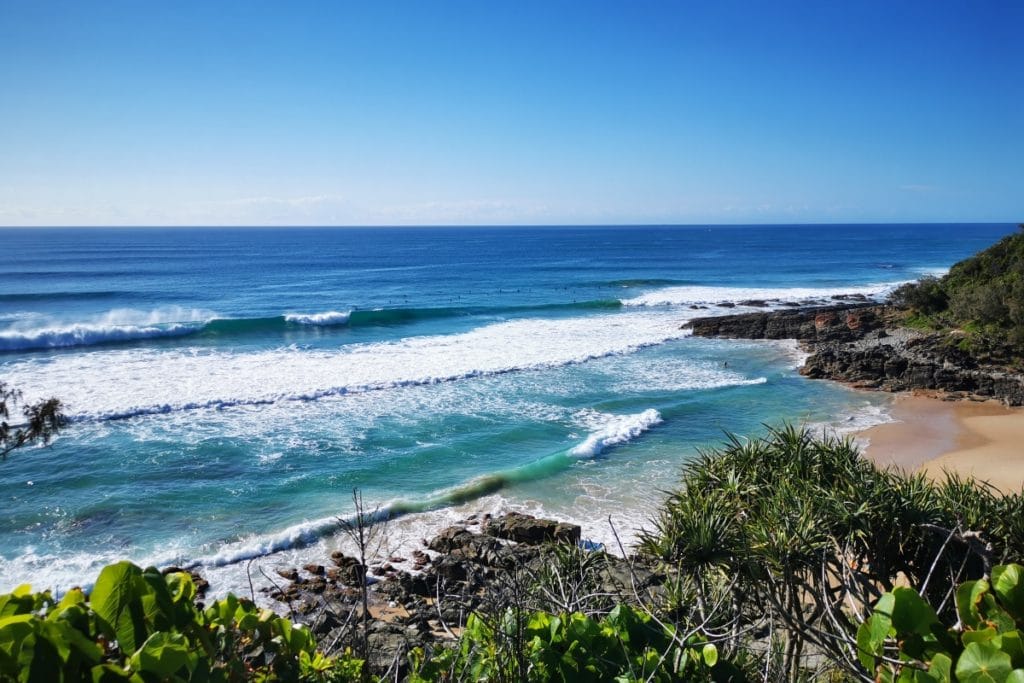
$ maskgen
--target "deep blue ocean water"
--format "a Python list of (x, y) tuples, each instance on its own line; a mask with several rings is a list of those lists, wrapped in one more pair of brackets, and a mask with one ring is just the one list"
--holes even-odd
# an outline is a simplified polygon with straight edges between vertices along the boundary
[(855, 293), (880, 298), (897, 283), (941, 271), (1016, 228), (988, 225), (338, 229), (0, 229), (0, 378), (32, 399), (59, 396), (73, 422), (51, 447), (16, 452), (0, 465), (0, 591), (26, 581), (60, 588), (91, 579), (100, 565), (116, 559), (199, 566), (220, 590), (246, 587), (242, 566), (252, 557), (271, 566), (321, 558), (339, 543), (338, 518), (352, 513), (351, 489), (397, 513), (395, 544), (474, 511), (521, 509), (578, 521), (591, 539), (609, 541), (608, 515), (627, 538), (650, 515), (696, 449), (721, 442), (724, 430), (753, 435), (783, 419), (847, 431), (883, 419), (888, 398), (799, 377), (800, 354), (792, 343), (696, 340), (679, 327), (692, 316), (756, 309), (741, 302), (761, 299), (773, 307)]

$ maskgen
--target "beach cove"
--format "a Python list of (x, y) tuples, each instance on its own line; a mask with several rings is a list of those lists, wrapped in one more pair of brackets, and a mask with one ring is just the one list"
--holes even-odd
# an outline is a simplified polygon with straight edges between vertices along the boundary
[(885, 420), (889, 397), (799, 376), (806, 355), (794, 343), (696, 338), (680, 327), (695, 317), (879, 299), (900, 283), (943, 270), (1014, 228), (984, 226), (772, 226), (359, 230), (109, 230), (53, 231), (61, 250), (25, 231), (4, 234), (11, 256), (0, 274), (0, 376), (33, 398), (54, 395), (65, 401), (72, 424), (51, 448), (27, 451), (6, 462), (2, 472), (11, 518), (0, 537), (0, 576), (14, 585), (27, 579), (59, 589), (82, 581), (106, 563), (127, 557), (141, 564), (191, 566), (209, 578), (215, 592), (247, 592), (250, 559), (271, 569), (321, 562), (341, 545), (338, 519), (351, 515), (351, 489), (396, 517), (390, 526), (397, 543), (413, 544), (468, 516), (518, 511), (580, 524), (584, 538), (615, 547), (608, 516), (627, 543), (647, 524), (687, 460), (731, 434), (752, 435), (785, 421), (850, 434)]
[(857, 440), (863, 444), (863, 455), (882, 467), (893, 466), (910, 472), (923, 471), (933, 478), (943, 478), (947, 472), (989, 484), (1002, 494), (1020, 493), (1024, 485), (1024, 408), (1006, 406), (997, 401), (981, 402), (945, 399), (941, 396), (902, 394), (896, 396), (888, 416), (894, 421), (872, 427), (857, 434)]

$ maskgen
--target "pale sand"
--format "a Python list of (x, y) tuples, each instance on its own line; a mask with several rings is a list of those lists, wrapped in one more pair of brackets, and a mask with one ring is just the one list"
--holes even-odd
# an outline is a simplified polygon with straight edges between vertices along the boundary
[(907, 394), (896, 397), (891, 413), (896, 422), (873, 427), (857, 435), (858, 441), (869, 444), (864, 449), (864, 455), (883, 467), (894, 465), (909, 471), (921, 470), (934, 477), (942, 477), (944, 471), (951, 471), (989, 483), (1004, 493), (1019, 492), (1024, 488), (1024, 408), (1008, 408), (997, 402), (946, 401), (933, 397)]

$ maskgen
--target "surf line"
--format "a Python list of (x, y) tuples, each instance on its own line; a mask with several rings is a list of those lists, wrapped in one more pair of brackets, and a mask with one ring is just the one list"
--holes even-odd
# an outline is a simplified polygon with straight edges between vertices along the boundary
[(511, 485), (539, 480), (566, 470), (580, 460), (594, 458), (608, 449), (628, 443), (662, 422), (661, 414), (656, 409), (647, 409), (641, 413), (617, 417), (604, 427), (592, 433), (582, 442), (573, 447), (560, 450), (518, 467), (477, 477), (463, 484), (443, 490), (419, 500), (400, 500), (387, 503), (368, 511), (359, 511), (343, 517), (330, 517), (292, 526), (258, 543), (220, 552), (208, 557), (175, 563), (185, 568), (220, 567), (267, 556), (279, 552), (307, 547), (329, 535), (347, 528), (384, 523), (405, 515), (425, 512), (466, 503), (497, 492)]

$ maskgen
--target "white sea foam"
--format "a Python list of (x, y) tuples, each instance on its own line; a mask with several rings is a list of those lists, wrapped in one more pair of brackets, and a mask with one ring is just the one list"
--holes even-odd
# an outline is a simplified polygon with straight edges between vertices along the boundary
[(933, 277), (940, 278), (948, 274), (950, 269), (947, 267), (923, 267), (921, 268), (915, 268), (914, 271), (925, 277)]
[(871, 298), (881, 298), (901, 283), (881, 283), (862, 286), (838, 288), (752, 288), (697, 286), (676, 286), (660, 289), (635, 297), (621, 300), (624, 306), (661, 306), (712, 305), (722, 303), (737, 303), (742, 301), (751, 300), (780, 303), (785, 302), (793, 303), (824, 299), (843, 294), (861, 295)]
[(404, 386), (435, 384), (453, 380), (559, 367), (634, 351), (685, 336), (675, 315), (641, 312), (556, 320), (525, 319), (487, 325), (465, 333), (350, 345), (337, 351), (285, 349), (247, 353), (191, 349), (122, 349), (49, 359), (45, 362), (19, 361), (5, 366), (6, 380), (25, 389), (26, 398), (60, 395), (73, 419), (125, 417), (197, 409), (218, 409), (242, 405), (264, 405), (284, 401), (308, 401), (327, 397)]
[(0, 350), (9, 351), (48, 348), (58, 348), (187, 335), (200, 329), (202, 325), (216, 317), (213, 312), (200, 309), (187, 309), (179, 307), (166, 307), (148, 311), (142, 311), (134, 309), (117, 309), (79, 321), (68, 322), (52, 319), (27, 318), (20, 320), (0, 331)]
[(284, 318), (286, 321), (298, 324), (317, 326), (331, 326), (347, 324), (351, 315), (351, 311), (329, 311), (325, 312), (308, 314), (292, 313), (285, 314)]
[(580, 458), (593, 458), (610, 446), (625, 444), (663, 421), (660, 414), (656, 409), (647, 409), (641, 413), (613, 418), (601, 429), (591, 434), (582, 442), (569, 451), (570, 455)]

